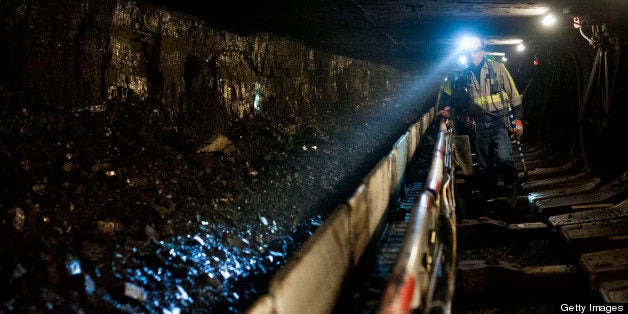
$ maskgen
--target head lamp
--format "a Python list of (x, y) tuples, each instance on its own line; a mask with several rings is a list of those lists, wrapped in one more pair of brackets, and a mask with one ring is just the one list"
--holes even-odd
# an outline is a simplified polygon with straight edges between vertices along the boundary
[(483, 41), (479, 38), (475, 36), (472, 36), (468, 37), (464, 37), (461, 41), (460, 46), (463, 51), (478, 53), (476, 52), (484, 49), (484, 45)]

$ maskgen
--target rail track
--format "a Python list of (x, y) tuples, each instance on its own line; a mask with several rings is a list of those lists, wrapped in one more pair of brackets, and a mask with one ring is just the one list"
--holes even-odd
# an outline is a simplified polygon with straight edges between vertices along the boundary
[(336, 210), (282, 271), (274, 277), (269, 293), (258, 300), (250, 309), (249, 313), (395, 313), (470, 312), (489, 309), (503, 312), (523, 310), (553, 312), (561, 310), (561, 305), (590, 304), (606, 309), (628, 300), (628, 180), (625, 173), (611, 179), (602, 179), (553, 153), (549, 147), (532, 143), (523, 147), (527, 166), (518, 165), (522, 184), (516, 208), (512, 209), (499, 190), (493, 199), (479, 199), (473, 195), (468, 163), (470, 155), (461, 151), (468, 147), (465, 136), (458, 136), (451, 122), (437, 118), (432, 110), (404, 134), (392, 150), (365, 179), (352, 198)]

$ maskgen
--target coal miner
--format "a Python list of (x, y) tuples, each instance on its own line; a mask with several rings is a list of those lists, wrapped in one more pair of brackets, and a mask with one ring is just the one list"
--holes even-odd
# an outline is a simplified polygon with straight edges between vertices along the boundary
[[(502, 178), (510, 206), (515, 208), (517, 199), (517, 173), (512, 155), (512, 147), (511, 136), (516, 139), (520, 139), (523, 133), (523, 122), (524, 115), (521, 97), (510, 74), (504, 64), (486, 56), (484, 42), (476, 37), (470, 38), (465, 46), (466, 55), (470, 61), (469, 65), (464, 69), (453, 73), (443, 87), (443, 93), (448, 96), (444, 107), (441, 112), (443, 116), (454, 119), (464, 124), (464, 129), (469, 133), (476, 158), (477, 165), (474, 171), (478, 189), (474, 192), (481, 198), (491, 197), (497, 189), (498, 174)], [(514, 123), (509, 123), (509, 113), (514, 117)]]

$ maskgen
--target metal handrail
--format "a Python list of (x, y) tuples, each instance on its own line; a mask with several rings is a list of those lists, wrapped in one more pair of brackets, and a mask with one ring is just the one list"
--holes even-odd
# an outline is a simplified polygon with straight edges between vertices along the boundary
[[(413, 207), (411, 215), (399, 255), (386, 289), (385, 289), (379, 313), (410, 313), (421, 308), (426, 310), (438, 306), (446, 310), (451, 308), (455, 279), (455, 257), (456, 248), (454, 187), (453, 170), (451, 164), (451, 132), (446, 119), (441, 119), (439, 126), (439, 131), (433, 152), (433, 157), (423, 190)], [(442, 280), (446, 286), (444, 296), (436, 296), (435, 290), (443, 291)], [(439, 270), (443, 270), (443, 275), (439, 275)]]

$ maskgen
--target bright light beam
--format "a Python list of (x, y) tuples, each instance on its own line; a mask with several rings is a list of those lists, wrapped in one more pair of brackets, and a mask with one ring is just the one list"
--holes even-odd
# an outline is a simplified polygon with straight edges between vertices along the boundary
[(551, 13), (546, 15), (545, 16), (542, 20), (543, 25), (547, 26), (551, 26), (551, 25), (555, 24), (556, 20), (557, 20), (555, 16)]
[(458, 58), (458, 62), (461, 64), (466, 66), (468, 64), (468, 60), (466, 56), (463, 55)]

